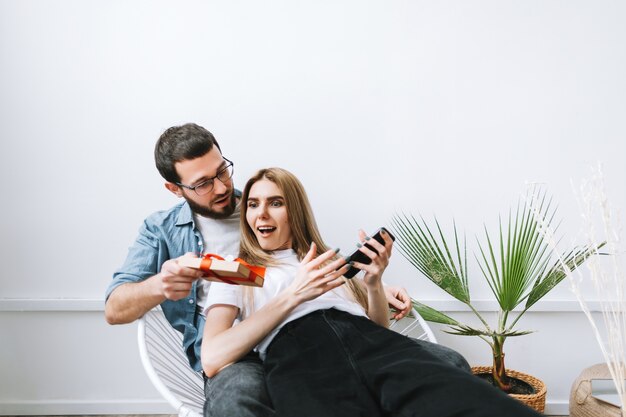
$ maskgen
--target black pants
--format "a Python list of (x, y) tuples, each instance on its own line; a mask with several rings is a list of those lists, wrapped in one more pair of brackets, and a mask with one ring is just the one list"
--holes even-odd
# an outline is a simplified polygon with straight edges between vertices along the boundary
[(264, 365), (268, 390), (278, 417), (309, 417), (351, 416), (374, 417), (378, 416), (421, 417), (537, 417), (538, 413), (471, 374), (433, 355), (422, 346), (409, 338), (375, 324), (368, 319), (332, 309), (314, 312), (286, 325), (270, 345)]

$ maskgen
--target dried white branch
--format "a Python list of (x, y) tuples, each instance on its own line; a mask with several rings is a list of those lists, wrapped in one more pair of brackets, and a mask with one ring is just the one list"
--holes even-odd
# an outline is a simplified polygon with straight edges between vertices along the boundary
[[(619, 221), (614, 217), (606, 194), (601, 166), (597, 167), (589, 180), (582, 181), (579, 202), (584, 223), (583, 228), (587, 245), (594, 247), (604, 240), (607, 244), (596, 254), (591, 256), (586, 262), (589, 273), (587, 277), (578, 269), (574, 275), (556, 249), (557, 245), (553, 231), (544, 221), (539, 214), (537, 201), (531, 201), (530, 205), (543, 237), (553, 251), (558, 256), (561, 266), (568, 276), (572, 291), (589, 321), (619, 395), (622, 400), (622, 416), (626, 417), (626, 276), (621, 265), (624, 258), (624, 252), (621, 246)], [(599, 303), (602, 318), (601, 322), (597, 321), (592, 314), (588, 305), (593, 300)], [(582, 283), (590, 276), (594, 294), (584, 293)], [(599, 220), (601, 227), (596, 226)], [(536, 193), (528, 193), (534, 197)]]

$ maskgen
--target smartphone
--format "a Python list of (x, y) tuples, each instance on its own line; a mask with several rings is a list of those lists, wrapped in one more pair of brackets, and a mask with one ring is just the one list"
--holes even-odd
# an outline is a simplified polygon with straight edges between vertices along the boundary
[[(369, 264), (372, 262), (371, 259), (357, 248), (349, 257), (348, 262), (352, 261), (361, 263), (365, 264)], [(382, 227), (371, 237), (380, 243), (384, 245), (385, 241), (381, 235), (381, 231), (385, 231), (390, 238), (395, 242), (395, 238), (386, 228)], [(343, 276), (347, 278), (351, 278), (355, 276), (360, 270), (359, 268), (351, 267)], [(378, 253), (376, 249), (370, 245), (366, 241), (363, 245), (376, 253)]]

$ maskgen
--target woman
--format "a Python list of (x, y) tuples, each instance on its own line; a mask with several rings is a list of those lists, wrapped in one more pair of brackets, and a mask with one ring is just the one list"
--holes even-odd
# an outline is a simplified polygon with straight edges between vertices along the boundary
[[(373, 260), (369, 266), (355, 262), (354, 266), (365, 272), (363, 278), (346, 281), (342, 276), (349, 268), (345, 260), (337, 256), (338, 250), (328, 250), (320, 236), (305, 192), (300, 182), (290, 172), (277, 168), (258, 171), (245, 186), (242, 198), (242, 233), (240, 257), (250, 263), (268, 265), (263, 288), (253, 288), (218, 284), (211, 287), (205, 306), (206, 322), (201, 355), (204, 372), (210, 377), (256, 348), (263, 359), (269, 393), (279, 416), (461, 416), (534, 416), (538, 414), (475, 377), (437, 358), (412, 340), (387, 329), (388, 311), (381, 280), (391, 254), (392, 240), (384, 235), (384, 245), (369, 238), (378, 255), (364, 246), (359, 249)], [(244, 318), (242, 322), (233, 327), (236, 318)], [(361, 234), (362, 241), (369, 239)]]

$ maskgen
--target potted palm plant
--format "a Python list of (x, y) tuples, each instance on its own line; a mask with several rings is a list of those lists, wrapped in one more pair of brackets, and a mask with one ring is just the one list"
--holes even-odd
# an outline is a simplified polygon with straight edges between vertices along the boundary
[[(472, 304), (469, 287), (466, 241), (460, 242), (455, 223), (453, 229), (454, 235), (452, 239), (446, 238), (437, 220), (431, 226), (423, 219), (403, 214), (394, 216), (392, 222), (399, 249), (406, 259), (437, 286), (467, 306), (480, 321), (480, 326), (467, 325), (414, 299), (412, 304), (425, 320), (448, 325), (448, 333), (465, 336), (477, 336), (488, 344), (492, 350), (493, 366), (473, 368), (475, 374), (487, 373), (493, 384), (541, 412), (545, 405), (545, 385), (534, 377), (528, 376), (535, 393), (522, 392), (516, 395), (515, 387), (524, 384), (515, 382), (526, 377), (523, 373), (506, 370), (504, 346), (506, 338), (528, 334), (532, 331), (516, 329), (519, 320), (529, 309), (567, 276), (560, 261), (556, 259), (543, 233), (553, 222), (555, 211), (551, 207), (551, 202), (542, 191), (528, 193), (526, 198), (518, 203), (515, 213), (510, 212), (506, 223), (499, 221), (498, 236), (494, 239), (485, 228), (483, 241), (476, 239), (479, 251), (473, 256), (483, 277), (487, 282), (499, 306), (496, 323), (490, 324)], [(560, 257), (572, 271), (580, 265), (602, 245), (572, 248)]]

